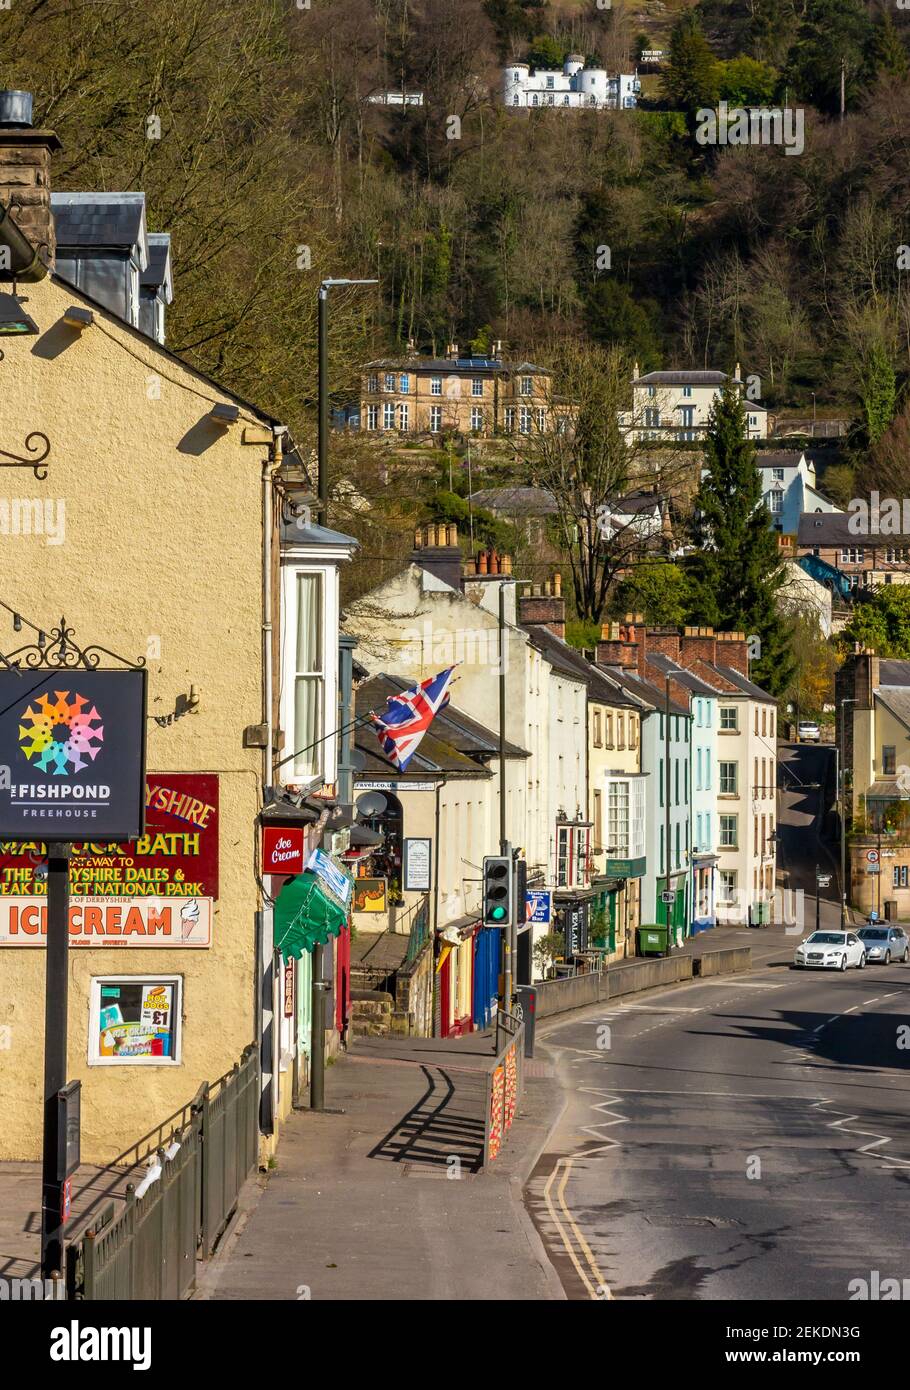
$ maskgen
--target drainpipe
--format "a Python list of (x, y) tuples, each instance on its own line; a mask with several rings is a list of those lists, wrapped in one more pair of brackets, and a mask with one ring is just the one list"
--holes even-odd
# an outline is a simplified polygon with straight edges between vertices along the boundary
[[(266, 735), (262, 756), (262, 799), (264, 804), (266, 786), (271, 783), (273, 750), (273, 655), (272, 588), (274, 476), (281, 459), (281, 439), (287, 427), (278, 426), (274, 428), (268, 458), (262, 465), (262, 647), (261, 654), (263, 683), (262, 712)], [(275, 954), (273, 944), (273, 907), (263, 902), (262, 912), (257, 914), (258, 931), (257, 992), (256, 1034), (259, 1041), (263, 1091), (259, 1125), (267, 1135), (274, 1131), (275, 1090), (280, 1049), (278, 1033), (280, 1022), (274, 1011)], [(259, 844), (254, 846), (254, 858), (258, 864)]]
[(438, 929), (440, 880), (440, 797), (442, 789), (447, 785), (447, 779), (443, 778), (436, 783), (435, 800), (435, 856), (433, 922), (432, 955), (432, 1013), (434, 1032), (430, 1035), (435, 1036), (435, 1023), (438, 986), (436, 967), (438, 952)]
[(36, 251), (12, 219), (8, 208), (0, 202), (0, 245), (7, 247), (11, 254), (10, 277), (24, 283), (34, 283), (46, 277), (48, 270)]

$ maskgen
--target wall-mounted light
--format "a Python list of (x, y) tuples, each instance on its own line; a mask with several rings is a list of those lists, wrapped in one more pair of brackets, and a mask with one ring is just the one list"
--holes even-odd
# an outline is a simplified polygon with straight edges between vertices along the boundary
[(64, 320), (67, 324), (80, 330), (80, 331), (90, 326), (94, 323), (94, 315), (92, 311), (75, 306), (69, 306), (64, 313)]
[(236, 423), (239, 417), (239, 406), (218, 403), (214, 406), (210, 413), (210, 417), (215, 424), (226, 428)]
[(18, 297), (12, 294), (2, 293), (0, 297), (0, 336), (17, 336), (38, 334), (39, 330), (35, 323), (22, 307)]

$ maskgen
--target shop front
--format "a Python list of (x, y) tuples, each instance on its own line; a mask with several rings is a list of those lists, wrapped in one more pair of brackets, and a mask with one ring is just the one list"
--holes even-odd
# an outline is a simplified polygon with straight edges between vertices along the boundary
[(715, 890), (718, 860), (718, 855), (694, 853), (692, 857), (692, 879), (691, 936), (717, 925), (715, 898)]
[(607, 960), (621, 959), (634, 954), (635, 935), (640, 919), (640, 880), (645, 872), (646, 862), (645, 855), (634, 858), (609, 857), (606, 861), (603, 873), (592, 880), (593, 895), (590, 917), (592, 944), (602, 949)]
[(474, 1030), (474, 966), (475, 938), (479, 925), (476, 915), (449, 924), (437, 934), (435, 1035), (442, 1037), (459, 1037)]

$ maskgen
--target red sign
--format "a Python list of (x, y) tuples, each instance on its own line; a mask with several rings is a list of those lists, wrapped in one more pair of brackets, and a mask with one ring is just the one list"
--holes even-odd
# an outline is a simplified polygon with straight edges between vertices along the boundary
[(71, 1212), (72, 1190), (72, 1178), (66, 1178), (62, 1186), (61, 1195), (61, 1224), (65, 1224), (69, 1219)]
[(263, 828), (263, 862), (262, 871), (266, 874), (298, 874), (303, 872), (304, 860), (304, 827), (270, 827)]
[[(146, 776), (146, 833), (135, 842), (74, 842), (70, 868), (70, 937), (72, 945), (157, 945), (206, 946), (210, 945), (214, 901), (218, 895), (219, 839), (219, 782), (217, 774), (151, 773)], [(41, 945), (46, 931), (47, 883), (43, 871), (47, 847), (40, 841), (28, 842), (0, 842), (0, 945)]]

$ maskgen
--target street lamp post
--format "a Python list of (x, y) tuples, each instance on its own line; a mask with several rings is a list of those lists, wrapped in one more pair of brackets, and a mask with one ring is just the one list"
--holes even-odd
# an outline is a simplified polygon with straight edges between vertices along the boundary
[(328, 302), (329, 290), (336, 287), (379, 284), (377, 279), (327, 278), (320, 285), (318, 293), (318, 421), (317, 444), (318, 476), (318, 520), (323, 526), (327, 524), (328, 496), (328, 443), (329, 423), (328, 400)]
[[(329, 427), (328, 394), (328, 299), (330, 288), (379, 283), (376, 279), (327, 278), (320, 285), (318, 293), (318, 422), (317, 429), (318, 499), (317, 520), (325, 527), (328, 519), (328, 449)], [(311, 1110), (320, 1111), (324, 1109), (324, 1028), (325, 998), (330, 985), (323, 977), (325, 966), (325, 947), (316, 944), (313, 949), (311, 991), (311, 1026), (312, 1030), (310, 1096)]]
[(857, 703), (855, 696), (841, 700), (841, 744), (835, 743), (836, 759), (836, 778), (840, 815), (840, 828), (841, 908), (840, 927), (845, 930), (846, 924), (847, 895), (845, 822), (846, 808), (845, 800), (846, 782), (846, 725), (845, 708), (847, 704)]

